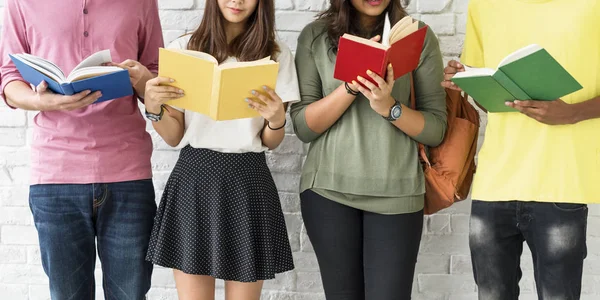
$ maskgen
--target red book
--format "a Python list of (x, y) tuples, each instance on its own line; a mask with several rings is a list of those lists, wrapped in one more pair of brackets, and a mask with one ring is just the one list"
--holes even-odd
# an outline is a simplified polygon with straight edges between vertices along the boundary
[(418, 29), (418, 23), (409, 17), (405, 17), (394, 26), (390, 31), (389, 46), (362, 38), (347, 34), (340, 37), (334, 73), (334, 78), (346, 82), (353, 82), (359, 75), (375, 83), (366, 73), (368, 69), (385, 79), (387, 71), (387, 65), (391, 62), (394, 72), (394, 80), (416, 69), (419, 63), (424, 41), (427, 31), (427, 26)]

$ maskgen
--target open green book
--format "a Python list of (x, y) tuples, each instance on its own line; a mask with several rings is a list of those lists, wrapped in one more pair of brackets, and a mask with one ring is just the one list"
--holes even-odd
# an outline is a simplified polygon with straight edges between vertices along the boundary
[(555, 100), (583, 88), (546, 50), (538, 45), (533, 44), (515, 51), (503, 59), (496, 70), (485, 68), (466, 68), (465, 72), (457, 73), (451, 80), (489, 112), (512, 112), (516, 110), (505, 105), (505, 101), (524, 100)]

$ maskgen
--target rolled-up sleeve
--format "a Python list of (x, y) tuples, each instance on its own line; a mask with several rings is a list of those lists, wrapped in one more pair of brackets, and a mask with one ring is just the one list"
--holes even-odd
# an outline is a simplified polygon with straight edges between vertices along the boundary
[(27, 40), (25, 20), (17, 0), (6, 0), (4, 10), (4, 19), (1, 32), (0, 53), (0, 97), (6, 102), (4, 91), (5, 87), (11, 82), (17, 80), (24, 81), (16, 67), (12, 62), (8, 54), (28, 53), (31, 51)]
[(306, 109), (310, 104), (323, 98), (321, 80), (315, 62), (311, 48), (313, 40), (312, 30), (309, 26), (303, 30), (298, 39), (298, 43), (295, 60), (298, 77), (300, 93), (300, 101), (291, 105), (290, 114), (292, 119), (294, 130), (298, 138), (305, 143), (309, 143), (318, 138), (320, 134), (313, 131), (308, 127), (305, 116)]
[(147, 1), (150, 5), (147, 9), (146, 19), (142, 20), (143, 24), (139, 37), (139, 46), (138, 61), (149, 69), (152, 73), (158, 73), (159, 48), (164, 47), (164, 42), (162, 32), (162, 27), (160, 21), (157, 0)]
[(422, 144), (433, 147), (437, 146), (443, 141), (447, 126), (446, 94), (444, 88), (440, 84), (443, 80), (443, 61), (438, 41), (433, 32), (429, 27), (425, 42), (421, 62), (415, 72), (415, 84), (416, 102), (417, 110), (423, 114), (425, 121), (424, 129), (414, 139)]

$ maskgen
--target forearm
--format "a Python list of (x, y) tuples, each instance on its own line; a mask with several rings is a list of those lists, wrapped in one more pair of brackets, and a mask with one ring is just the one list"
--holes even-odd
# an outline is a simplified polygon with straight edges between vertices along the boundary
[(4, 92), (5, 98), (8, 104), (13, 107), (18, 108), (25, 110), (31, 110), (33, 111), (41, 109), (35, 99), (36, 94), (29, 85), (24, 82), (19, 80), (16, 80), (11, 82), (5, 87)]
[(573, 104), (575, 109), (574, 119), (574, 123), (576, 123), (592, 119), (600, 118), (600, 96), (599, 96), (583, 102)]
[(306, 107), (305, 116), (307, 126), (314, 132), (320, 134), (327, 130), (339, 119), (357, 97), (347, 93), (344, 85), (341, 85), (329, 95), (318, 101), (313, 102)]
[(285, 132), (284, 128), (276, 129), (285, 125), (281, 124), (271, 124), (271, 127), (277, 130), (270, 129), (268, 125), (265, 125), (262, 131), (261, 137), (263, 145), (267, 147), (272, 150), (278, 147), (284, 138)]
[(138, 82), (134, 87), (134, 89), (139, 97), (141, 98), (145, 98), (145, 90), (147, 81), (148, 81), (158, 76), (159, 75), (155, 73), (151, 73), (147, 76), (146, 76), (138, 81)]
[[(184, 124), (176, 118), (170, 114), (183, 114), (178, 111), (167, 111), (166, 109), (161, 120), (157, 122), (152, 122), (153, 127), (155, 130), (169, 146), (174, 147), (178, 145), (181, 141), (183, 137), (184, 133)], [(169, 109), (173, 110), (172, 108)]]
[(397, 120), (391, 123), (409, 136), (414, 138), (420, 134), (423, 130), (425, 126), (425, 120), (423, 115), (420, 111), (413, 110), (406, 106), (402, 105), (402, 115)]

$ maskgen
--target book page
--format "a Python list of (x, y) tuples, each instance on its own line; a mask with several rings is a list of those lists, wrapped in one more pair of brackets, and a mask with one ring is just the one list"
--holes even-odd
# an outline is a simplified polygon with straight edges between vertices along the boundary
[(41, 58), (32, 55), (26, 54), (16, 54), (12, 56), (29, 66), (49, 77), (58, 83), (64, 83), (66, 79), (65, 79), (63, 74), (61, 70), (56, 66), (52, 63)]
[(348, 34), (345, 34), (341, 37), (343, 38), (354, 41), (355, 42), (360, 43), (374, 47), (379, 49), (386, 50), (390, 47), (377, 42), (371, 40), (352, 35)]
[(110, 52), (110, 50), (102, 50), (100, 51), (95, 53), (91, 55), (78, 64), (71, 72), (72, 73), (78, 70), (83, 68), (90, 67), (100, 66), (104, 63), (112, 62), (112, 58)]
[(543, 49), (542, 47), (536, 44), (531, 44), (512, 53), (507, 56), (499, 63), (498, 68), (507, 65), (520, 59), (530, 55), (538, 51)]
[(467, 69), (463, 72), (459, 72), (452, 78), (463, 78), (472, 77), (491, 76), (497, 71), (487, 68), (465, 68)]
[(384, 26), (383, 33), (381, 39), (381, 41), (383, 45), (388, 46), (391, 44), (390, 41), (390, 35), (391, 27), (389, 17), (389, 13), (386, 12)]
[(244, 67), (258, 66), (262, 65), (277, 64), (277, 62), (271, 60), (270, 57), (267, 57), (262, 59), (254, 61), (242, 62), (236, 61), (228, 62), (224, 63), (219, 66), (220, 69), (228, 69)]
[(198, 51), (189, 50), (185, 49), (166, 49), (166, 50), (175, 52), (191, 56), (197, 58), (198, 58), (211, 62), (215, 64), (218, 64), (218, 60), (210, 54)]
[(112, 66), (91, 66), (93, 67), (88, 67), (77, 70), (71, 73), (67, 79), (67, 82), (73, 82), (94, 77), (111, 73), (112, 73), (124, 70), (118, 67)]
[(402, 30), (395, 33), (391, 38), (391, 42), (392, 44), (397, 41), (402, 39), (418, 30), (419, 23), (417, 22), (413, 22), (415, 23), (410, 24), (402, 29)]
[(414, 23), (414, 18), (413, 20), (410, 16), (406, 16), (395, 24), (390, 30), (389, 43), (392, 44), (396, 41), (400, 39), (396, 37), (401, 32), (407, 27)]
[[(21, 58), (21, 61), (30, 63), (29, 65), (33, 67), (43, 73), (52, 78), (58, 78), (57, 82), (64, 82), (66, 79), (64, 74), (62, 70), (55, 64), (45, 59), (26, 53), (15, 55), (15, 57)], [(49, 74), (55, 75), (51, 77)]]

